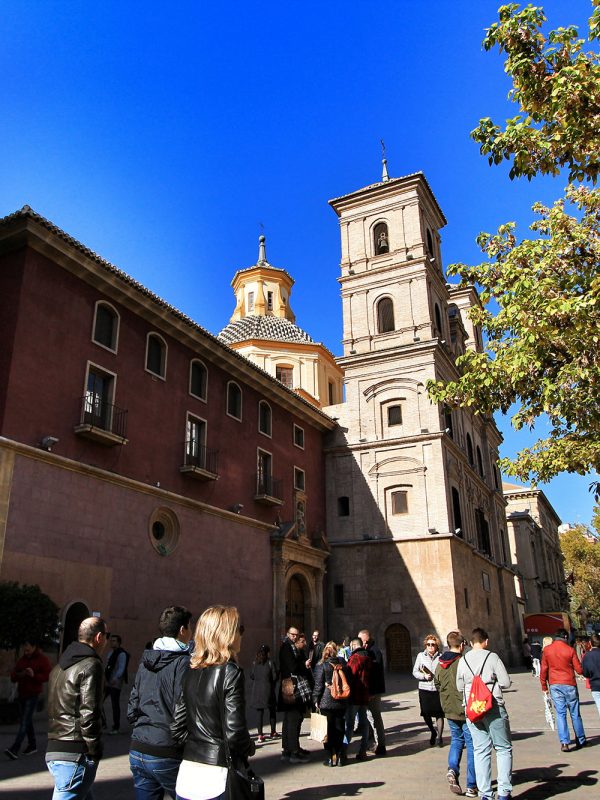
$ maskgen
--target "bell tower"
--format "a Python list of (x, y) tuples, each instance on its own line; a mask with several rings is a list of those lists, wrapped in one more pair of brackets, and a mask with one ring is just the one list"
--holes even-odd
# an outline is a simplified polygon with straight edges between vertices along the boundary
[(382, 182), (329, 201), (339, 218), (342, 244), (341, 275), (344, 326), (343, 335), (344, 356), (363, 354), (411, 344), (438, 336), (444, 339), (446, 333), (442, 310), (448, 294), (442, 268), (439, 230), (446, 224), (446, 220), (423, 174), (419, 173), (396, 179), (389, 179), (385, 162)]

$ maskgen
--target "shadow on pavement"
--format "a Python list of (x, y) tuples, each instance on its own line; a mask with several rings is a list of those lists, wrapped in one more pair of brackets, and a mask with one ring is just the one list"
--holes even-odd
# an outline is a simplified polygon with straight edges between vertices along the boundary
[(545, 731), (522, 731), (524, 732), (516, 731), (511, 731), (511, 736), (513, 741), (530, 739), (535, 737), (544, 735)]
[(282, 800), (305, 800), (309, 796), (313, 800), (327, 800), (328, 798), (349, 797), (359, 797), (365, 789), (378, 788), (386, 784), (382, 781), (376, 782), (362, 782), (346, 784), (342, 785), (336, 784), (325, 786), (318, 786), (314, 787), (306, 786), (300, 789), (291, 791), (282, 796)]
[(563, 769), (570, 766), (566, 764), (554, 764), (554, 765), (517, 770), (513, 771), (513, 782), (514, 786), (524, 783), (536, 783), (537, 785), (519, 794), (512, 793), (515, 800), (543, 800), (580, 789), (592, 787), (598, 783), (598, 779), (592, 776), (597, 775), (597, 770), (584, 770), (574, 775), (563, 775)]

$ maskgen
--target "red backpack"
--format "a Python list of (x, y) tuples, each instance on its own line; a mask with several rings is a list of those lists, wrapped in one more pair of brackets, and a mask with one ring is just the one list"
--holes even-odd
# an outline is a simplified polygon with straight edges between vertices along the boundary
[[(473, 675), (473, 679), (468, 699), (466, 705), (466, 715), (469, 720), (474, 723), (482, 719), (489, 711), (492, 707), (493, 703), (493, 695), (486, 683), (482, 680), (481, 676), (487, 660), (490, 654), (488, 653), (485, 658), (480, 670), (475, 674), (468, 663), (465, 657), (463, 656), (464, 661)], [(496, 682), (495, 678), (492, 689)]]

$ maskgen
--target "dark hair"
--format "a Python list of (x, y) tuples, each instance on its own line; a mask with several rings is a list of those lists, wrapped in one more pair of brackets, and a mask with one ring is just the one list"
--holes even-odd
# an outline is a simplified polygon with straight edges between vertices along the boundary
[(188, 611), (185, 607), (179, 606), (171, 606), (164, 609), (159, 618), (159, 630), (162, 636), (173, 638), (177, 638), (180, 631), (181, 627), (189, 628), (192, 612)]
[(98, 633), (107, 634), (107, 623), (102, 617), (90, 617), (83, 620), (80, 625), (78, 631), (78, 641), (88, 644), (90, 644)]
[(591, 643), (592, 647), (600, 647), (600, 635), (596, 633), (593, 633), (590, 638), (591, 638)]
[(568, 640), (568, 633), (566, 629), (561, 627), (561, 628), (557, 629), (555, 636), (556, 638), (560, 638), (566, 640)]
[(488, 634), (482, 627), (477, 627), (473, 629), (471, 636), (471, 642), (476, 643), (482, 643), (488, 639)]
[(109, 638), (112, 638), (117, 639), (119, 646), (121, 645), (122, 641), (122, 637), (119, 635), (111, 632), (109, 635)]
[(259, 647), (259, 648), (256, 654), (256, 663), (260, 664), (264, 664), (269, 660), (270, 649), (268, 645), (264, 644)]

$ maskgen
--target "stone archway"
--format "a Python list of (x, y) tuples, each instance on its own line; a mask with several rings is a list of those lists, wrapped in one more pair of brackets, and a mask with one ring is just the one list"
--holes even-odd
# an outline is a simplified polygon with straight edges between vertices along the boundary
[(67, 646), (72, 642), (77, 641), (79, 625), (85, 619), (90, 616), (90, 612), (86, 604), (80, 601), (76, 601), (71, 604), (66, 611), (63, 623), (63, 630), (60, 650), (61, 654)]
[(300, 574), (296, 573), (289, 578), (286, 588), (286, 630), (291, 626), (297, 627), (299, 631), (306, 632), (310, 626), (310, 620), (307, 619), (308, 604), (306, 595), (307, 591), (304, 580)]
[(395, 623), (388, 626), (385, 632), (385, 639), (387, 659), (387, 667), (389, 671), (408, 672), (412, 671), (412, 658), (410, 634), (407, 628), (403, 624)]

